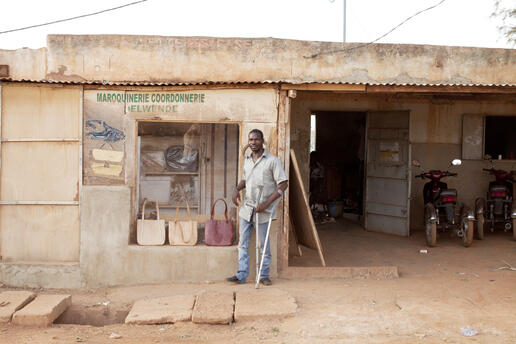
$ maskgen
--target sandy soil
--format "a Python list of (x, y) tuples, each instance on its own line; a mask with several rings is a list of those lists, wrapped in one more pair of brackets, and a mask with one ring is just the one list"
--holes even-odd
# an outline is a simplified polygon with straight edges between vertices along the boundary
[[(504, 265), (503, 260), (516, 267), (516, 243), (508, 232), (488, 235), (484, 241), (475, 241), (472, 247), (463, 249), (459, 239), (442, 236), (438, 241), (439, 246), (428, 250), (427, 254), (420, 253), (419, 249), (425, 249), (423, 233), (415, 233), (410, 239), (364, 232), (350, 225), (346, 227), (341, 223), (328, 225), (320, 231), (328, 262), (334, 266), (363, 265), (399, 265), (400, 278), (396, 280), (335, 279), (275, 280), (272, 287), (287, 291), (297, 300), (299, 308), (295, 316), (282, 319), (263, 319), (259, 321), (239, 322), (228, 325), (199, 325), (184, 323), (150, 326), (132, 326), (117, 324), (100, 327), (58, 324), (46, 329), (24, 328), (0, 324), (0, 343), (223, 343), (490, 343), (516, 343), (516, 271), (495, 270)], [(173, 284), (72, 291), (74, 305), (98, 311), (99, 315), (123, 314), (135, 300), (148, 297), (195, 293), (204, 290), (253, 289), (252, 285), (235, 286), (222, 283), (208, 284)], [(315, 252), (304, 250), (303, 260), (293, 257), (292, 262), (301, 265), (317, 264)], [(465, 326), (479, 331), (476, 336), (466, 337), (460, 332)], [(110, 339), (111, 332), (119, 334), (121, 339)]]

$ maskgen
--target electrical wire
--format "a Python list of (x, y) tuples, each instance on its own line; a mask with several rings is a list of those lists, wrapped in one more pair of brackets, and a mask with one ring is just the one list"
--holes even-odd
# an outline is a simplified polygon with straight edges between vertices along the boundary
[(338, 49), (322, 52), (317, 53), (309, 56), (304, 56), (304, 58), (315, 58), (319, 56), (324, 55), (344, 52), (360, 48), (370, 45), (376, 42), (385, 37), (397, 29), (411, 19), (422, 13), (435, 8), (439, 6), (447, 0), (442, 0), (436, 4), (425, 9), (419, 11), (407, 18), (387, 32), (381, 36), (370, 42), (361, 44), (347, 48), (343, 49)]
[(25, 30), (38, 27), (54, 24), (73, 20), (90, 16), (92, 16), (115, 10), (134, 5), (148, 1), (149, 0), (139, 0), (141, 1), (137, 1), (129, 3), (119, 6), (103, 10), (91, 13), (63, 19), (58, 20), (40, 24), (33, 25), (25, 27), (7, 30), (5, 31), (0, 31), (0, 34), (4, 34), (19, 31)]

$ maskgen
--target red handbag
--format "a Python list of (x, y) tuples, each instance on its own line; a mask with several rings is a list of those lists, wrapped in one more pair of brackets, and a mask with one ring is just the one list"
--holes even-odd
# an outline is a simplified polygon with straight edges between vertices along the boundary
[[(218, 198), (213, 204), (211, 208), (211, 214), (210, 219), (205, 222), (205, 241), (206, 245), (213, 246), (228, 246), (232, 245), (234, 232), (233, 227), (233, 223), (228, 219), (227, 204), (224, 199)], [(218, 201), (224, 202), (225, 208), (225, 220), (214, 220), (214, 212), (215, 206)]]

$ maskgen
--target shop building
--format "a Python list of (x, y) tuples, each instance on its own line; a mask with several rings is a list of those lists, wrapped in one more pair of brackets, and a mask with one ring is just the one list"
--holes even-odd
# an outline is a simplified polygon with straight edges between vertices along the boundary
[[(514, 169), (516, 149), (511, 127), (516, 121), (516, 50), (455, 47), (377, 44), (365, 45), (295, 41), (274, 39), (241, 39), (182, 37), (49, 35), (46, 49), (0, 50), (1, 131), (0, 184), (0, 282), (14, 286), (68, 288), (155, 283), (217, 281), (234, 274), (237, 266), (237, 246), (214, 247), (202, 244), (202, 223), (208, 216), (212, 203), (220, 197), (228, 201), (230, 217), (237, 223), (237, 210), (231, 203), (231, 193), (241, 174), (248, 131), (257, 128), (264, 132), (267, 149), (279, 156), (291, 178), (295, 176), (290, 151), (294, 153), (306, 199), (310, 188), (310, 152), (315, 150), (327, 164), (325, 200), (344, 201), (367, 231), (406, 236), (423, 227), (422, 182), (414, 180), (410, 161), (416, 159), (429, 168), (446, 168), (453, 157), (463, 159), (459, 178), (450, 181), (464, 203), (474, 206), (475, 199), (485, 193), (490, 177), (481, 173), (486, 153), (500, 158), (500, 168)], [(291, 181), (290, 192), (280, 204), (272, 232), (273, 276), (294, 277), (302, 274), (351, 276), (363, 274), (397, 277), (396, 267), (333, 266), (310, 268), (289, 266), (293, 226), (300, 228), (298, 240), (314, 247), (323, 246), (312, 233), (303, 238), (303, 226), (312, 226), (309, 213)], [(159, 200), (161, 218), (174, 219), (178, 200), (184, 195), (188, 201), (191, 215), (200, 221), (198, 246), (137, 246), (136, 227), (145, 197)], [(180, 151), (183, 164), (188, 151), (194, 162), (183, 169), (170, 167)], [(186, 204), (180, 204), (178, 213), (186, 215)]]

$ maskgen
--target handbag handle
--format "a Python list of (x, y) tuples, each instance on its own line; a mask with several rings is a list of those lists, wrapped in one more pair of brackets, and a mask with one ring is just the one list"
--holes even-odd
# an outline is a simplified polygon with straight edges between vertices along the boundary
[(157, 220), (159, 220), (160, 219), (159, 214), (159, 205), (157, 200), (150, 198), (145, 198), (143, 203), (142, 206), (142, 218), (141, 218), (143, 221), (145, 214), (145, 206), (148, 199), (150, 202), (154, 202), (156, 207), (157, 215)]
[(215, 206), (216, 204), (219, 200), (223, 202), (225, 206), (225, 213), (224, 211), (226, 222), (229, 222), (227, 210), (227, 205), (226, 201), (222, 198), (220, 198), (216, 200), (215, 201), (212, 205), (211, 210), (211, 215), (210, 219), (213, 220), (214, 218), (214, 212)]
[(187, 197), (182, 196), (178, 201), (176, 208), (176, 215), (180, 214), (179, 213), (179, 205), (180, 205), (182, 200), (184, 200), (186, 204), (187, 209), (187, 213), (189, 217), (190, 215), (190, 209), (188, 201), (186, 198)]

